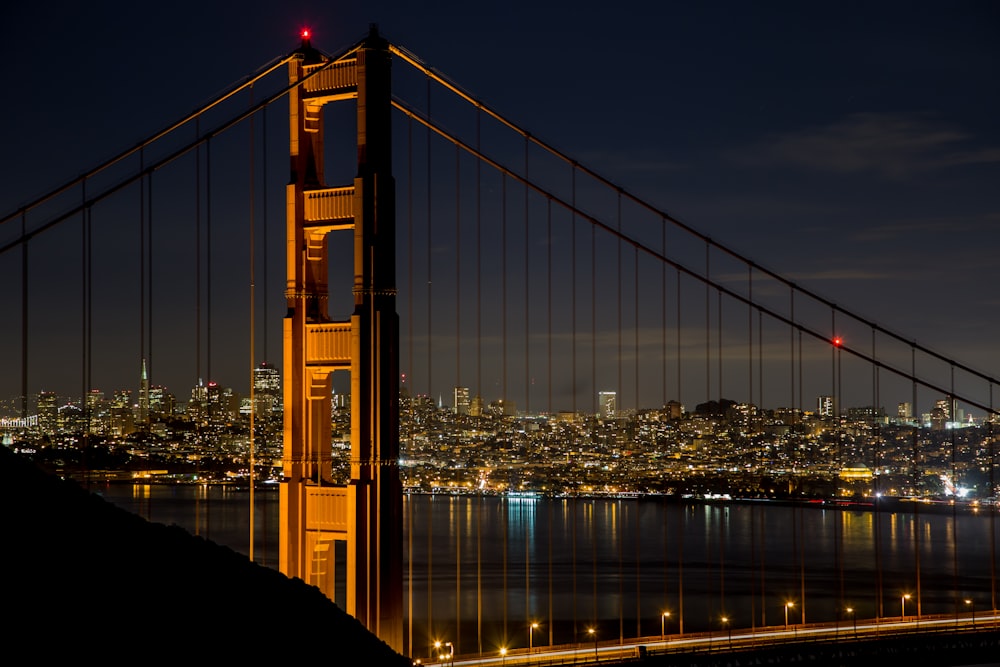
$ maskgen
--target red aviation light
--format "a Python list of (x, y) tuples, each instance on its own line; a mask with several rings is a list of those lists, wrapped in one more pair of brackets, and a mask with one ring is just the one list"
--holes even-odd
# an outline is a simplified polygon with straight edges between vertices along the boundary
[(303, 28), (300, 32), (300, 37), (304, 40), (309, 40), (311, 37), (311, 31), (307, 28)]
[(832, 339), (833, 346), (838, 347), (842, 347), (843, 343), (843, 339), (839, 336), (837, 336)]

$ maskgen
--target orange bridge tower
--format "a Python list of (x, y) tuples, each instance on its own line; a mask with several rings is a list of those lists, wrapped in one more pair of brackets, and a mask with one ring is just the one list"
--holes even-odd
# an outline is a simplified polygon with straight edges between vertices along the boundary
[[(395, 282), (395, 187), (391, 166), (391, 58), (388, 44), (373, 27), (366, 40), (335, 60), (312, 49), (306, 32), (301, 50), (289, 66), (291, 175), (287, 189), (287, 313), (284, 319), (284, 451), (280, 506), (280, 570), (315, 585), (333, 600), (337, 568), (335, 542), (346, 541), (347, 611), (398, 652), (402, 650), (402, 489), (399, 475), (398, 370), (399, 331)], [(323, 107), (326, 103), (356, 100), (357, 120), (357, 172), (352, 185), (330, 188), (324, 182)], [(351, 465), (348, 485), (335, 485), (331, 475), (331, 374), (339, 369), (351, 371)], [(352, 232), (354, 253), (353, 308), (349, 321), (333, 321), (328, 314), (328, 243), (345, 237)]]

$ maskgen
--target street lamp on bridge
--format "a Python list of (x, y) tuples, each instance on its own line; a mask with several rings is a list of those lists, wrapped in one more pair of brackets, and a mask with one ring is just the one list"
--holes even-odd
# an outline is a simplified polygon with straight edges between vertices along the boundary
[(731, 630), (730, 617), (724, 616), (720, 619), (723, 626), (727, 628), (728, 634), (728, 645), (730, 652), (732, 649), (732, 637)]
[(845, 611), (851, 615), (853, 621), (854, 637), (857, 640), (857, 626), (855, 609), (852, 607), (847, 607)]
[(529, 655), (533, 650), (533, 630), (539, 628), (539, 623), (535, 622), (531, 622), (529, 626)]
[(964, 600), (966, 605), (970, 606), (972, 615), (972, 625), (974, 629), (976, 625), (974, 601), (970, 598)]
[(785, 630), (787, 633), (788, 625), (788, 614), (789, 608), (794, 607), (795, 602), (791, 601), (786, 601), (784, 604), (784, 620)]
[(499, 654), (501, 657), (501, 666), (505, 665), (505, 659), (507, 652), (507, 648), (502, 646), (499, 650)]
[(669, 611), (664, 611), (661, 615), (661, 640), (665, 640), (665, 622), (671, 615)]
[(905, 620), (905, 601), (911, 598), (911, 594), (903, 594), (901, 597), (901, 620)]
[(597, 633), (595, 627), (588, 627), (587, 630), (588, 635), (590, 635), (594, 642), (595, 662), (599, 661), (598, 660), (598, 656)]
[[(455, 650), (452, 642), (448, 642), (434, 641), (434, 647), (438, 652), (438, 659), (442, 662), (449, 660), (452, 666), (454, 664)], [(447, 653), (440, 653), (441, 647), (447, 647), (450, 651)]]

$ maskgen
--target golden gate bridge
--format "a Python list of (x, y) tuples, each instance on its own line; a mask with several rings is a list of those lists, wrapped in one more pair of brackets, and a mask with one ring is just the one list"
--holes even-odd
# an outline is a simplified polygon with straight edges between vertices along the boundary
[[(184, 118), (3, 218), (3, 252), (11, 278), (5, 305), (21, 322), (3, 333), (7, 349), (20, 349), (20, 388), (2, 424), (11, 446), (53, 419), (36, 398), (55, 386), (77, 406), (62, 439), (86, 452), (96, 439), (97, 387), (144, 363), (151, 383), (191, 384), (201, 443), (209, 441), (221, 369), (237, 369), (249, 387), (246, 436), (226, 438), (250, 474), (250, 525), (256, 527), (253, 479), (272, 466), (254, 379), (261, 359), (273, 359), (274, 322), (282, 315), (283, 415), (281, 469), (279, 568), (325, 590), (394, 648), (414, 657), (440, 649), (515, 663), (567, 637), (600, 653), (596, 627), (622, 651), (631, 638), (685, 633), (683, 569), (693, 570), (691, 545), (663, 519), (662, 537), (643, 534), (638, 509), (621, 504), (641, 486), (624, 473), (615, 484), (568, 487), (505, 482), (503, 460), (481, 466), (476, 488), (442, 484), (461, 521), (444, 566), (411, 496), (403, 503), (400, 459), (485, 446), (483, 420), (500, 421), (511, 445), (544, 442), (567, 461), (612, 449), (618, 459), (649, 429), (664, 493), (687, 475), (776, 477), (790, 483), (812, 468), (845, 483), (826, 510), (794, 510), (799, 527), (790, 564), (799, 578), (778, 608), (803, 625), (807, 600), (805, 511), (835, 511), (833, 601), (816, 621), (840, 636), (844, 619), (859, 620), (847, 599), (870, 599), (862, 633), (881, 630), (896, 604), (927, 627), (996, 613), (995, 378), (898, 334), (771, 271), (624, 189), (534, 135), (373, 29), (365, 39), (332, 55), (315, 49), (306, 33), (301, 48), (260, 68)], [(977, 474), (988, 553), (971, 573), (961, 567), (960, 513), (969, 507), (952, 496), (933, 508), (950, 536), (948, 592), (923, 590), (922, 532), (931, 531), (928, 478), (970, 479)], [(740, 556), (726, 551), (724, 528), (709, 538), (714, 606), (702, 624), (740, 642), (777, 622), (773, 602), (765, 601), (764, 522), (753, 518), (749, 575), (755, 588), (745, 609), (726, 599)], [(882, 495), (908, 499), (885, 527), (881, 512), (870, 512), (876, 581), (851, 582), (847, 502), (859, 496), (869, 507)], [(575, 520), (545, 538), (546, 556), (506, 534), (511, 525), (532, 531), (534, 493), (565, 495), (560, 512), (588, 517), (589, 536), (577, 535)], [(665, 426), (693, 402), (728, 414), (740, 437), (708, 438), (720, 423), (703, 417), (683, 440), (667, 442)], [(504, 545), (502, 609), (486, 608), (482, 570), (483, 530)], [(552, 566), (570, 545), (574, 619), (559, 619), (553, 610)], [(145, 384), (115, 435), (152, 432), (153, 386)], [(339, 458), (332, 449), (334, 397), (349, 385), (350, 454)], [(905, 566), (883, 552), (882, 536), (905, 515), (916, 546)], [(664, 555), (656, 591), (641, 590), (639, 543), (650, 538)], [(611, 526), (618, 572), (598, 572), (598, 516)], [(445, 393), (457, 420), (443, 437), (423, 422)], [(916, 407), (936, 401), (941, 437), (928, 439)], [(274, 256), (285, 259), (284, 312), (272, 302)], [(980, 414), (974, 443), (958, 438), (959, 414)], [(902, 593), (887, 582), (902, 567), (915, 588)], [(623, 577), (625, 540), (634, 541), (635, 570)], [(441, 583), (455, 576), (445, 610), (435, 606)], [(879, 407), (903, 398), (893, 429)], [(868, 406), (867, 418), (848, 419), (848, 402)], [(525, 550), (508, 572), (508, 541)], [(275, 144), (288, 141), (290, 163), (275, 158)], [(286, 236), (277, 244), (274, 221), (284, 214)], [(477, 550), (472, 577), (462, 545)], [(597, 609), (606, 596), (617, 598), (615, 610)], [(587, 429), (614, 424), (600, 439)], [(547, 432), (549, 439), (529, 439), (528, 430)]]

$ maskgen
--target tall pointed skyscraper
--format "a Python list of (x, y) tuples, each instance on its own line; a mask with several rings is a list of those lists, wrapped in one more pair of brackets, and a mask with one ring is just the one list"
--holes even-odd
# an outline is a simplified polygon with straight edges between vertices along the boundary
[(141, 364), (140, 381), (138, 399), (137, 424), (140, 428), (145, 429), (149, 427), (149, 410), (150, 406), (149, 397), (149, 382), (145, 357), (143, 358)]

